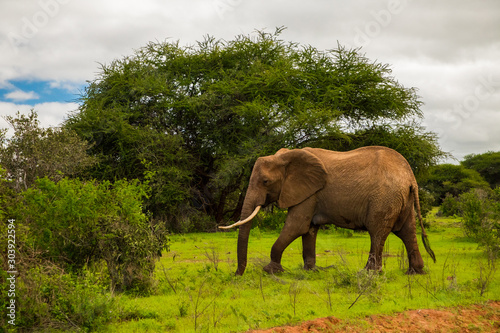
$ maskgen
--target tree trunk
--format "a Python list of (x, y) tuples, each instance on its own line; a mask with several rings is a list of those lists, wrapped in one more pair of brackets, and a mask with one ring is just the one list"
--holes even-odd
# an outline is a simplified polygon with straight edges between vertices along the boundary
[(243, 192), (242, 192), (239, 197), (237, 205), (231, 217), (232, 222), (233, 221), (237, 221), (241, 215), (243, 205), (245, 197)]

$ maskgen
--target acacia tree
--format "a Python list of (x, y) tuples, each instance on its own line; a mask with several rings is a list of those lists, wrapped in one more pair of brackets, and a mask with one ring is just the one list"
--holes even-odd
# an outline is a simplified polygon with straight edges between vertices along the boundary
[(338, 44), (334, 50), (322, 51), (312, 47), (284, 41), (279, 38), (282, 28), (278, 28), (275, 33), (258, 32), (251, 36), (240, 35), (230, 42), (209, 37), (193, 46), (181, 46), (179, 42), (162, 42), (150, 43), (130, 56), (102, 66), (100, 75), (85, 88), (80, 109), (68, 119), (67, 126), (93, 144), (91, 153), (101, 158), (101, 162), (94, 172), (95, 177), (107, 179), (118, 177), (137, 178), (146, 171), (154, 172), (161, 188), (152, 183), (156, 204), (149, 207), (157, 216), (165, 215), (167, 207), (187, 206), (205, 212), (219, 222), (225, 218), (238, 219), (250, 170), (257, 157), (274, 153), (282, 147), (297, 148), (308, 146), (345, 150), (369, 144), (383, 144), (396, 149), (408, 158), (416, 171), (426, 168), (443, 155), (438, 147), (434, 133), (426, 133), (420, 125), (422, 114), (416, 89), (404, 87), (393, 78), (388, 65), (370, 61), (356, 49), (347, 49)]

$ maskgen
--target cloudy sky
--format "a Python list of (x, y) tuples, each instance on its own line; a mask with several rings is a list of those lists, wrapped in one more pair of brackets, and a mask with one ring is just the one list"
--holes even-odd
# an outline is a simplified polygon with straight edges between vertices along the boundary
[[(218, 38), (229, 40), (240, 34), (250, 34), (257, 29), (272, 32), (279, 26), (287, 27), (281, 38), (324, 50), (335, 48), (338, 43), (350, 47), (360, 47), (369, 59), (390, 64), (394, 75), (405, 87), (417, 87), (423, 103), (424, 123), (428, 130), (438, 134), (441, 147), (460, 161), (466, 154), (500, 150), (500, 0), (351, 0), (286, 0), (140, 0), (0, 0), (0, 116), (13, 114), (18, 110), (26, 114), (32, 107), (38, 111), (43, 126), (58, 126), (68, 113), (77, 109), (76, 99), (89, 80), (93, 80), (101, 64), (132, 54), (134, 50), (146, 45), (149, 41), (178, 40), (184, 45), (191, 45), (208, 34)], [(4, 120), (0, 118), (0, 127), (7, 127)]]

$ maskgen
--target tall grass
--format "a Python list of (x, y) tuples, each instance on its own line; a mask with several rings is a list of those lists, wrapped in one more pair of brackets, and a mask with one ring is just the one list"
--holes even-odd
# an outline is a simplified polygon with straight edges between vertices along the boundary
[(158, 285), (155, 295), (141, 298), (122, 295), (117, 297), (116, 302), (121, 305), (122, 319), (106, 327), (107, 332), (159, 331), (212, 332), (244, 331), (249, 329), (264, 328), (300, 322), (319, 317), (333, 316), (343, 319), (351, 319), (371, 314), (396, 312), (412, 309), (462, 305), (500, 299), (500, 273), (492, 268), (489, 260), (471, 239), (466, 238), (455, 219), (444, 218), (431, 222), (429, 233), (437, 259), (436, 264), (422, 251), (428, 274), (415, 276), (405, 275), (407, 263), (401, 240), (391, 234), (384, 250), (383, 273), (366, 272), (362, 269), (367, 262), (370, 238), (364, 233), (344, 234), (334, 230), (320, 231), (317, 242), (317, 265), (324, 268), (317, 271), (304, 271), (301, 253), (302, 246), (300, 239), (292, 243), (285, 252), (282, 263), (286, 271), (280, 275), (268, 275), (261, 270), (269, 260), (270, 249), (279, 234), (260, 230), (253, 231), (249, 244), (249, 264), (245, 275), (238, 277), (234, 276), (236, 265), (236, 232), (205, 234), (172, 235), (171, 240), (171, 252), (165, 252), (156, 270)]

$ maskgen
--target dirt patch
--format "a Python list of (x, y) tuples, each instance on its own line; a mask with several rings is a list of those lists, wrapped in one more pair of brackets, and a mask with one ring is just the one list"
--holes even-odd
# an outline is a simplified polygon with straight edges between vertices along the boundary
[(321, 332), (500, 332), (500, 302), (496, 301), (481, 305), (475, 305), (464, 307), (458, 307), (435, 310), (424, 309), (407, 311), (391, 315), (373, 315), (363, 319), (353, 320), (341, 320), (334, 317), (321, 318), (314, 320), (304, 322), (296, 326), (287, 326), (279, 327), (263, 330), (255, 330), (250, 332), (259, 333), (284, 333)]

